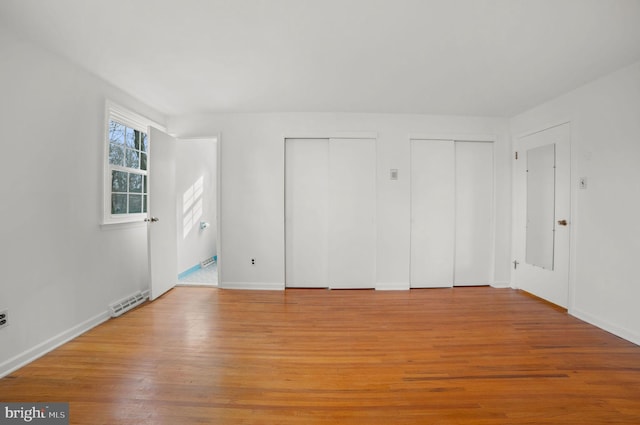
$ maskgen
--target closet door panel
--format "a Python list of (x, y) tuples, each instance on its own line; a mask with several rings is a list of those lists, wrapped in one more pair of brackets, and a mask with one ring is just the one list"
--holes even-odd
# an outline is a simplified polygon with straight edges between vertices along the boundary
[(329, 139), (286, 139), (285, 144), (285, 216), (286, 270), (285, 281), (287, 287), (327, 287), (329, 282), (328, 255), (329, 251), (328, 236), (328, 216), (329, 182), (328, 174), (329, 160)]
[(411, 267), (410, 278), (412, 288), (437, 287), (448, 287), (453, 286), (455, 225), (455, 155), (454, 142), (449, 140), (411, 140)]
[(471, 285), (487, 285), (492, 283), (493, 241), (493, 144), (482, 142), (455, 142), (455, 158), (456, 182), (455, 195), (456, 199), (455, 258), (454, 285), (460, 286)]
[(376, 145), (374, 139), (330, 139), (329, 146), (329, 278), (331, 288), (375, 288), (376, 230), (375, 226), (376, 212)]

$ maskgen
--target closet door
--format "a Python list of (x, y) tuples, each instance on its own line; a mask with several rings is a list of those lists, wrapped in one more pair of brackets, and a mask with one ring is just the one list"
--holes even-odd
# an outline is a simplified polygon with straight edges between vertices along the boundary
[(375, 288), (376, 231), (375, 225), (376, 211), (376, 145), (374, 139), (331, 139), (329, 145), (329, 280), (331, 288)]
[(286, 271), (285, 280), (287, 287), (327, 287), (329, 282), (328, 255), (329, 251), (328, 236), (328, 211), (329, 189), (328, 183), (329, 151), (329, 139), (286, 139), (285, 144), (285, 252)]
[(454, 279), (455, 202), (455, 153), (454, 142), (449, 140), (411, 140), (411, 240), (410, 283), (412, 288), (439, 287), (452, 287)]
[(493, 244), (492, 240), (493, 224), (493, 144), (486, 142), (455, 142), (455, 201), (456, 205), (455, 214), (455, 258), (454, 285), (458, 286), (475, 285), (487, 285), (492, 283)]

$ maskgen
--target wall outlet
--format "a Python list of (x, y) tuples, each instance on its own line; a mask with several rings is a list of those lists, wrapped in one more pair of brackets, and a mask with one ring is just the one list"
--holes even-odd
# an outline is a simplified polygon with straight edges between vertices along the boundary
[(8, 310), (3, 310), (1, 311), (0, 312), (0, 329), (4, 328), (4, 327), (8, 326)]
[(250, 261), (251, 261), (251, 265), (255, 265), (255, 258), (251, 258)]

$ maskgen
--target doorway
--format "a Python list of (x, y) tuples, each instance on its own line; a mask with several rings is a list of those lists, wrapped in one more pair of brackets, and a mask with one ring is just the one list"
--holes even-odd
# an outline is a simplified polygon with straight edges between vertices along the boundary
[(177, 239), (178, 285), (218, 286), (218, 273), (217, 269), (218, 257), (217, 243), (218, 239), (217, 212), (218, 175), (217, 170), (218, 140), (214, 138), (200, 138), (196, 139), (178, 139), (176, 145), (176, 192), (178, 232)]

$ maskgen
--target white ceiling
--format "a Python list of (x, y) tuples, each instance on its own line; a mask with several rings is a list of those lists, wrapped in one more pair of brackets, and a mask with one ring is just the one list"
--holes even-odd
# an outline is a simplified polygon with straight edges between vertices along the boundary
[(15, 32), (66, 57), (168, 115), (215, 112), (371, 112), (511, 116), (630, 63), (640, 60), (640, 0), (102, 0), (1, 0), (0, 22)]

